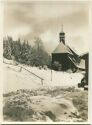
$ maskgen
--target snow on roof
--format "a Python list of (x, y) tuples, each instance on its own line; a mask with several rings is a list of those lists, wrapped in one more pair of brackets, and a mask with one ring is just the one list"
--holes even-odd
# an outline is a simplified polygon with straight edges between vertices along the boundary
[(74, 51), (74, 48), (70, 48), (67, 44), (67, 46), (73, 54), (78, 55), (75, 49)]
[(80, 68), (85, 69), (85, 60), (83, 59), (82, 58), (78, 66), (76, 67)]
[(88, 51), (86, 52), (81, 54), (80, 57), (81, 57), (88, 54), (89, 52)]
[(85, 69), (85, 60), (83, 59), (82, 58), (79, 64), (73, 61), (72, 58), (69, 57), (69, 58), (75, 66), (81, 69)]
[(60, 42), (58, 46), (56, 48), (52, 53), (67, 53), (72, 54), (71, 50), (65, 45), (64, 46), (63, 42)]

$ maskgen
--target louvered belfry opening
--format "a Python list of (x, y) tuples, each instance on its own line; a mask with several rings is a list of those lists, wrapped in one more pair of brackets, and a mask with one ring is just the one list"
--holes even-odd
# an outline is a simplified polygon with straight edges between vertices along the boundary
[(60, 32), (59, 34), (60, 42), (64, 42), (62, 43), (65, 44), (65, 33), (64, 32)]

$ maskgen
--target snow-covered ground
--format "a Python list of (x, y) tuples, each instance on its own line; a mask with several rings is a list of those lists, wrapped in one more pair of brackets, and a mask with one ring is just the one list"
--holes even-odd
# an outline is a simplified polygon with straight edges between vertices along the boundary
[[(17, 121), (44, 122), (76, 122), (87, 121), (88, 111), (88, 92), (77, 88), (77, 84), (80, 82), (83, 77), (83, 76), (82, 72), (76, 73), (71, 73), (56, 71), (52, 71), (52, 82), (51, 79), (51, 70), (49, 69), (46, 70), (37, 68), (38, 67), (30, 67), (23, 65), (17, 64), (19, 65), (15, 65), (16, 63), (11, 60), (11, 61), (5, 59), (3, 64), (4, 82), (3, 88), (4, 92), (3, 97), (3, 115), (4, 121)], [(34, 75), (37, 75), (45, 80), (43, 80), (43, 86), (41, 80), (36, 76)], [(21, 70), (20, 66), (21, 67), (23, 68)]]
[(3, 66), (4, 79), (4, 83), (3, 87), (4, 93), (7, 93), (11, 91), (15, 91), (21, 89), (34, 89), (41, 88), (42, 86), (41, 80), (37, 77), (31, 74), (27, 71), (23, 69), (20, 72), (20, 67), (18, 66), (21, 66), (27, 69), (37, 75), (44, 79), (43, 82), (43, 86), (48, 86), (46, 87), (54, 86), (52, 87), (56, 86), (65, 87), (77, 86), (78, 82), (79, 84), (82, 78), (83, 78), (83, 74), (81, 72), (79, 73), (69, 73), (58, 71), (52, 71), (52, 82), (51, 79), (51, 70), (49, 69), (46, 70), (37, 68), (38, 67), (31, 67), (25, 66), (18, 64), (20, 65), (9, 65), (14, 63), (12, 62), (14, 61), (5, 60), (6, 63), (9, 63), (7, 64), (4, 63)]

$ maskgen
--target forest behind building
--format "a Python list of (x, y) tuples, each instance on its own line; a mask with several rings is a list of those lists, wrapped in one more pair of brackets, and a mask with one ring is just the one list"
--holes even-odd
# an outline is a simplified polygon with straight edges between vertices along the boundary
[(22, 41), (19, 39), (15, 41), (14, 41), (12, 37), (6, 37), (8, 38), (4, 38), (3, 41), (3, 51), (4, 49), (3, 54), (4, 58), (6, 58), (10, 60), (12, 59), (19, 63), (28, 65), (33, 66), (41, 66), (43, 67), (45, 65), (49, 67), (50, 67), (51, 63), (51, 58), (49, 54), (47, 53), (43, 44), (43, 43), (40, 38), (36, 38), (34, 42), (34, 45), (33, 46), (28, 43), (30, 42), (23, 40), (25, 41)]

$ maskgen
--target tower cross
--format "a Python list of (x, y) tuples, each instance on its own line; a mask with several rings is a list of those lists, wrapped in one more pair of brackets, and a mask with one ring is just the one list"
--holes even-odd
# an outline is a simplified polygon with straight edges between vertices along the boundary
[(63, 23), (62, 26), (62, 30), (61, 30), (63, 33)]

